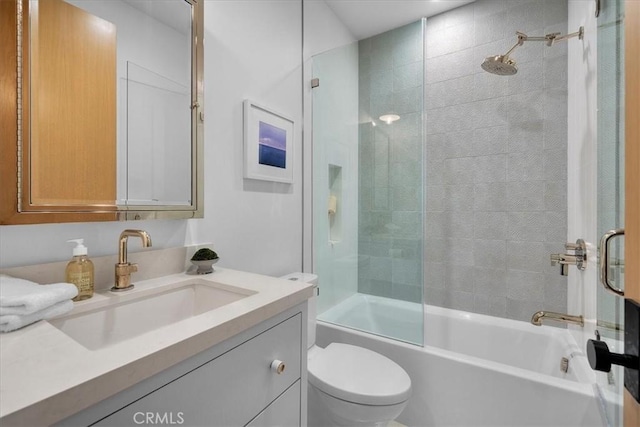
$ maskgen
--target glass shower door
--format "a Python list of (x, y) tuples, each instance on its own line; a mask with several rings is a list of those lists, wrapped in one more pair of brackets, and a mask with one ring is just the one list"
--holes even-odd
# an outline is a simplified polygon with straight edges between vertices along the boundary
[(320, 84), (313, 89), (313, 202), (315, 270), (319, 276), (320, 290), (317, 319), (419, 345), (423, 344), (424, 315), (423, 292), (424, 141), (423, 134), (423, 57), (424, 23), (419, 21), (373, 37), (317, 55), (313, 57), (313, 76)]
[[(624, 116), (624, 1), (617, 0), (602, 3), (602, 10), (597, 22), (598, 28), (598, 153), (598, 232), (600, 236), (612, 229), (624, 228), (624, 151)], [(605, 290), (599, 282), (597, 302), (597, 326), (603, 340), (607, 342), (612, 352), (623, 353), (623, 344), (624, 300)], [(609, 373), (597, 373), (598, 384), (601, 391), (609, 425), (622, 425), (622, 411), (623, 369), (615, 364)], [(609, 275), (616, 288), (624, 289), (624, 238), (615, 238), (610, 242)]]

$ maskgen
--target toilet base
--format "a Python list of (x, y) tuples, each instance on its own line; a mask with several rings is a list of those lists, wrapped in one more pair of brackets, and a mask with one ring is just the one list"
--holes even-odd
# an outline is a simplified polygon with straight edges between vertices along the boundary
[(402, 412), (406, 405), (406, 402), (394, 405), (375, 406), (355, 404), (338, 399), (319, 390), (310, 384), (308, 384), (308, 427), (315, 427), (341, 426), (350, 427), (386, 427)]

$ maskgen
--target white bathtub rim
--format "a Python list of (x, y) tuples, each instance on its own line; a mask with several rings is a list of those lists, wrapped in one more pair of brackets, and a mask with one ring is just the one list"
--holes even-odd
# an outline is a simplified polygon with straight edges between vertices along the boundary
[[(596, 395), (593, 386), (595, 382), (591, 383), (578, 382), (560, 378), (496, 362), (427, 345), (422, 347), (393, 339), (352, 328), (334, 324), (323, 320), (318, 320), (318, 324), (330, 328), (341, 330), (371, 339), (378, 339), (391, 345), (398, 345), (412, 351), (429, 353), (435, 356), (450, 359), (460, 363), (469, 363), (494, 372), (501, 374), (511, 375), (525, 380), (549, 384), (562, 389), (592, 397)], [(578, 359), (575, 361), (586, 363), (586, 357), (584, 360)]]

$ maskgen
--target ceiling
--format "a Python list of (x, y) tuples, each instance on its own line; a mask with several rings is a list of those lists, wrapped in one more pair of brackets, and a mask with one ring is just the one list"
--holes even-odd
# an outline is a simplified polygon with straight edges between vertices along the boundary
[(415, 21), (423, 17), (429, 17), (474, 1), (475, 0), (325, 0), (327, 4), (358, 40), (370, 37)]

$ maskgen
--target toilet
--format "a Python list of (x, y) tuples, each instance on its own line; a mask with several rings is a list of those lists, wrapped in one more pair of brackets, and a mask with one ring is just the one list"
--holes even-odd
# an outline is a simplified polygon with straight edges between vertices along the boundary
[[(342, 343), (332, 343), (323, 349), (315, 345), (316, 329), (316, 296), (308, 299), (308, 423), (309, 427), (344, 426), (385, 426), (403, 411), (412, 392), (410, 376), (397, 363), (380, 354), (365, 348)], [(281, 278), (289, 280), (300, 281), (318, 285), (318, 275), (305, 273), (292, 273)]]

